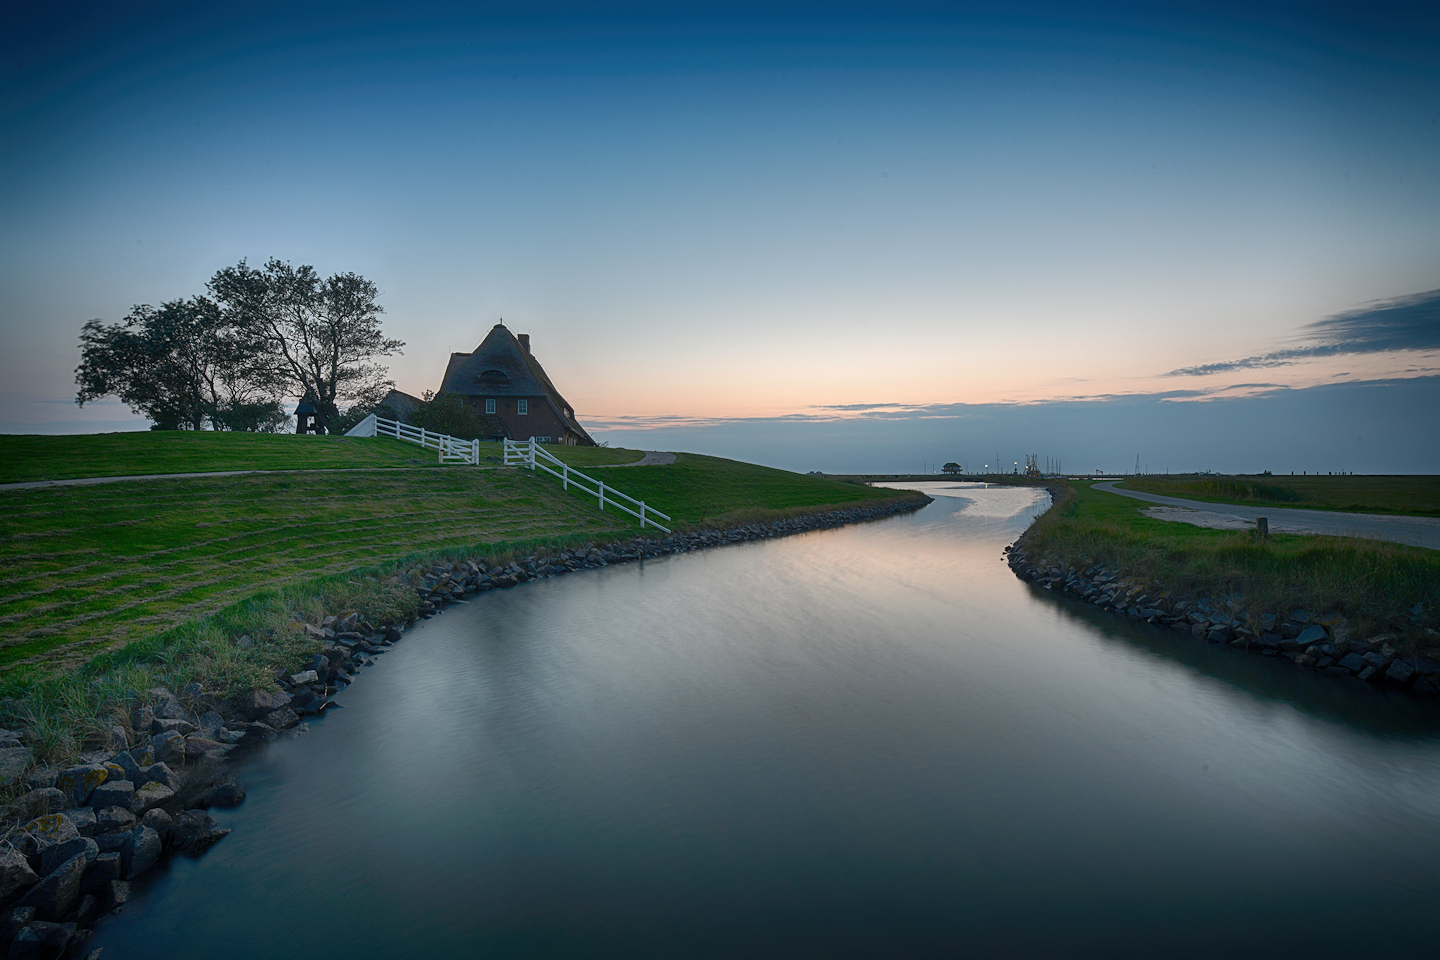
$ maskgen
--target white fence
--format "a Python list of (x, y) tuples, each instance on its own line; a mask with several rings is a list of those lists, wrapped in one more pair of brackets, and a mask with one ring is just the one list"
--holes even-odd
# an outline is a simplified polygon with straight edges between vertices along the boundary
[[(654, 519), (672, 520), (669, 516), (644, 503), (607, 486), (601, 481), (575, 470), (543, 449), (533, 437), (530, 441), (504, 440), (504, 463), (511, 466), (526, 466), (533, 470), (543, 470), (560, 479), (565, 490), (573, 485), (584, 492), (599, 497), (599, 508), (603, 511), (607, 502), (640, 520), (642, 530), (647, 523), (667, 533), (672, 531)], [(626, 503), (638, 508), (633, 510)], [(595, 486), (586, 487), (587, 482)]]
[(348, 432), (346, 436), (364, 437), (385, 436), (419, 444), (424, 448), (437, 450), (440, 463), (463, 463), (477, 466), (479, 462), (479, 440), (464, 440), (373, 415), (368, 416)]

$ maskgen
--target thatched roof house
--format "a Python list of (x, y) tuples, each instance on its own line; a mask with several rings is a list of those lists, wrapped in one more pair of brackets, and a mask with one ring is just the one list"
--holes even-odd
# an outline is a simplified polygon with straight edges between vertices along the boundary
[(593, 441), (576, 419), (572, 408), (555, 387), (541, 365), (530, 353), (529, 334), (513, 335), (502, 322), (495, 325), (473, 353), (452, 353), (438, 395), (459, 395), (475, 413), (494, 417), (502, 425), (504, 435), (512, 439), (535, 438), (543, 442), (577, 445), (595, 445)]

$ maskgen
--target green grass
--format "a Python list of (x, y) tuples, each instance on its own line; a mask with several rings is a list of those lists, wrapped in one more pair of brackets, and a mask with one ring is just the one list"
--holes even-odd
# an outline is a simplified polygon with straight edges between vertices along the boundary
[(524, 472), (445, 469), (260, 475), (128, 482), (84, 487), (0, 491), (0, 672), (24, 666), (67, 667), (95, 654), (208, 614), (255, 592), (294, 580), (334, 574), (426, 549), (567, 534), (614, 534), (627, 526)]
[(330, 436), (172, 431), (154, 431), (70, 436), (0, 435), (0, 483), (93, 477), (246, 470), (280, 470), (439, 466), (436, 452), (389, 438), (351, 438)]
[(1033, 558), (1048, 558), (1077, 568), (1104, 563), (1153, 582), (1157, 591), (1213, 597), (1237, 597), (1252, 618), (1266, 612), (1284, 616), (1296, 609), (1343, 615), (1362, 633), (1394, 632), (1421, 649), (1435, 643), (1423, 623), (1410, 618), (1409, 611), (1419, 601), (1431, 612), (1440, 607), (1440, 552), (1396, 544), (1347, 538), (1279, 535), (1260, 540), (1254, 533), (1212, 530), (1145, 517), (1145, 504), (1092, 488), (1090, 482), (1073, 482), (1073, 496), (1062, 497), (1027, 533), (1026, 543)]
[(1440, 516), (1440, 476), (1267, 476), (1239, 477), (1182, 476), (1174, 477), (1142, 476), (1126, 478), (1122, 486), (1139, 491), (1212, 502), (1269, 504), (1310, 509), (1420, 516)]
[(912, 495), (907, 492), (883, 489), (821, 477), (814, 477), (733, 460), (681, 452), (673, 464), (610, 471), (594, 474), (626, 494), (670, 515), (672, 529), (696, 528), (754, 521), (831, 506), (846, 506), (864, 502), (880, 502)]

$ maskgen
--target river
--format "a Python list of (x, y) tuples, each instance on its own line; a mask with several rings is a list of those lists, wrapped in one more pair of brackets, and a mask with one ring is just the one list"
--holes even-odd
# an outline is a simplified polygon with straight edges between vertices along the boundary
[(1001, 552), (1046, 505), (1036, 490), (919, 483), (937, 501), (916, 513), (837, 529), (583, 572), (482, 595), (416, 626), (301, 736), (277, 742), (238, 766), (249, 801), (215, 817), (235, 831), (200, 860), (179, 859), (140, 885), (125, 911), (101, 921), (92, 944), (119, 958), (682, 957), (1296, 955), (1434, 955), (1440, 871), (1440, 708), (1115, 618), (1018, 581)]

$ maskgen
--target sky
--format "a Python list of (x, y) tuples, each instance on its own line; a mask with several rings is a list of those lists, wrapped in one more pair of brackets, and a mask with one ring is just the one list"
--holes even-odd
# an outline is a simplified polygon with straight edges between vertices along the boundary
[(1028, 4), (253, 4), (206, 11), (191, 3), (39, 5), (8, 15), (0, 56), (0, 433), (68, 433), (148, 428), (116, 401), (74, 404), (79, 328), (91, 317), (115, 323), (133, 307), (196, 295), (219, 268), (275, 257), (330, 273), (355, 271), (380, 285), (386, 332), (407, 344), (388, 364), (399, 389), (415, 394), (438, 387), (450, 351), (472, 351), (495, 321), (531, 335), (535, 353), (596, 439), (618, 445), (711, 452), (798, 470), (881, 471), (1023, 463), (1025, 453), (1078, 470), (1440, 472), (1440, 8), (1386, 3)]

